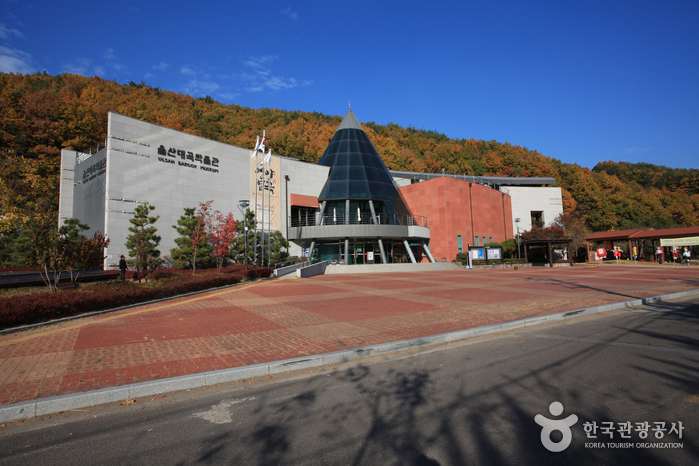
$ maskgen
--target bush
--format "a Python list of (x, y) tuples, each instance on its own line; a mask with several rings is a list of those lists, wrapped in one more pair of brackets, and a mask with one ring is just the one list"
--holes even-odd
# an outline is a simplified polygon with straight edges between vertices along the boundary
[[(243, 266), (224, 274), (218, 274), (213, 268), (211, 272), (193, 275), (188, 271), (160, 270), (156, 272), (158, 279), (170, 278), (171, 280), (140, 285), (136, 282), (115, 280), (71, 291), (66, 291), (9, 297), (0, 299), (0, 328), (8, 328), (113, 308), (176, 296), (184, 294), (238, 283), (244, 280), (270, 276), (272, 270), (268, 268), (250, 269), (246, 273)], [(135, 277), (135, 272), (129, 271), (126, 276)]]

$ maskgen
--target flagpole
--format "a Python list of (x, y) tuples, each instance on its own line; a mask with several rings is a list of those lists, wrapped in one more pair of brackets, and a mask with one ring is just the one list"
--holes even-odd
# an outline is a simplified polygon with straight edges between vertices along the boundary
[(271, 266), (271, 205), (271, 171), (272, 173), (271, 166), (271, 147), (269, 151), (268, 169), (269, 167), (268, 182), (268, 196), (269, 224), (269, 228), (268, 241), (267, 239), (268, 245), (268, 259)]
[[(257, 267), (257, 157), (260, 152), (260, 136), (258, 133), (257, 137), (257, 141), (255, 144), (255, 153), (249, 158), (255, 157), (255, 170), (254, 174), (255, 180), (255, 205), (252, 210), (255, 214), (255, 219), (253, 227), (255, 233), (253, 237), (254, 238), (253, 243), (256, 247), (253, 247), (253, 260), (252, 262), (255, 267)], [(247, 234), (245, 237), (245, 246), (247, 249)], [(264, 132), (262, 138), (263, 145), (264, 143)]]
[(262, 195), (261, 193), (262, 200), (262, 204), (261, 211), (262, 215), (261, 228), (261, 236), (259, 246), (260, 244), (261, 258), (261, 265), (264, 266), (264, 254), (265, 250), (264, 245), (264, 238), (265, 224), (264, 220), (265, 206), (265, 199), (264, 192), (265, 188), (264, 179), (264, 153), (263, 151), (262, 172)]
[[(259, 163), (258, 165), (259, 145), (255, 151), (255, 169), (254, 173), (255, 179), (255, 203), (254, 210), (255, 214), (254, 231), (254, 259), (253, 263), (257, 266), (257, 218), (258, 196), (259, 187), (258, 180), (258, 171)], [(264, 135), (263, 138), (264, 141)]]

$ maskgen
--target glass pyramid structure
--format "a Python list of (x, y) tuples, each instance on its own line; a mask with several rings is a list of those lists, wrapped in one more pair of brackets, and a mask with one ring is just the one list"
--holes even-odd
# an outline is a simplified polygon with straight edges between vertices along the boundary
[[(318, 198), (319, 202), (326, 202), (338, 211), (344, 212), (347, 199), (351, 202), (353, 212), (356, 205), (365, 211), (364, 206), (371, 199), (377, 215), (402, 216), (411, 214), (398, 192), (387, 168), (350, 108), (345, 116), (319, 163), (330, 168), (328, 178)], [(326, 212), (332, 211), (331, 207)]]

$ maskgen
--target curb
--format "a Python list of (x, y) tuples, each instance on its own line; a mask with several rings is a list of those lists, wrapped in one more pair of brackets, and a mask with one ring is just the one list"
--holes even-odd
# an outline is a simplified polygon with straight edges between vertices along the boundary
[(436, 335), (371, 346), (273, 362), (219, 370), (127, 385), (47, 398), (0, 406), (0, 423), (14, 421), (76, 409), (180, 390), (203, 387), (255, 377), (265, 376), (279, 373), (350, 361), (422, 347), (442, 344), (505, 331), (615, 310), (634, 307), (680, 298), (699, 295), (699, 289), (686, 291), (569, 311)]

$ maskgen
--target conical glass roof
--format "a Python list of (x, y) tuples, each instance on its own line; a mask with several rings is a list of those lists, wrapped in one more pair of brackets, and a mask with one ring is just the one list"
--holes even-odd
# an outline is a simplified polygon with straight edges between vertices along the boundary
[(393, 213), (401, 215), (409, 215), (410, 211), (405, 205), (393, 183), (390, 173), (351, 110), (349, 110), (345, 116), (319, 163), (330, 168), (328, 178), (318, 198), (320, 202), (327, 201), (356, 200), (370, 200), (383, 203), (389, 213)]

